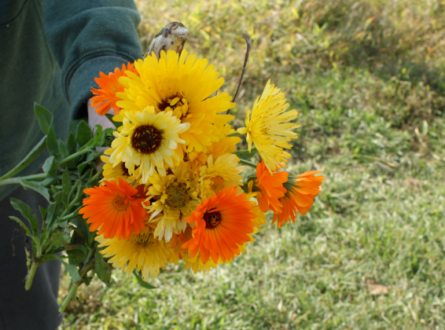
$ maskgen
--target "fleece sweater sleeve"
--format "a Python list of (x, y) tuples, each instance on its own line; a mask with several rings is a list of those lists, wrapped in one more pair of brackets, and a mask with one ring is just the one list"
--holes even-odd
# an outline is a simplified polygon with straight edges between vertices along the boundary
[(100, 71), (108, 73), (128, 62), (142, 57), (142, 51), (136, 29), (140, 21), (140, 15), (133, 1), (127, 0), (97, 0), (77, 1), (43, 0), (45, 34), (51, 49), (62, 71), (62, 86), (64, 94), (71, 106), (71, 113), (72, 119), (87, 117), (86, 106), (88, 99), (92, 96), (90, 87), (97, 87), (94, 78), (99, 76)]

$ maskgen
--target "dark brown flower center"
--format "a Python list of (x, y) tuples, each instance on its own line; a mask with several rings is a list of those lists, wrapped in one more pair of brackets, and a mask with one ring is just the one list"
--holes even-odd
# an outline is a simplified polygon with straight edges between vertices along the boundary
[(120, 196), (122, 195), (117, 195), (117, 196), (113, 198), (112, 203), (114, 208), (119, 211), (125, 211), (129, 208), (129, 204), (126, 197)]
[(121, 163), (121, 168), (123, 172), (123, 173), (125, 176), (129, 176), (129, 174), (128, 170), (125, 165), (125, 163)]
[(214, 212), (206, 212), (203, 217), (206, 223), (206, 229), (213, 229), (217, 227), (218, 227), (221, 222), (222, 218), (221, 213), (218, 211)]
[(183, 95), (177, 94), (164, 100), (162, 102), (158, 104), (158, 109), (161, 111), (173, 111), (173, 115), (174, 115), (179, 118), (180, 118), (186, 115), (188, 111), (188, 105), (186, 100)]
[(134, 149), (141, 153), (146, 154), (150, 154), (156, 151), (160, 147), (162, 140), (162, 132), (156, 128), (150, 125), (143, 125), (136, 128), (133, 134), (132, 139), (132, 145)]
[(168, 196), (165, 202), (169, 207), (174, 208), (179, 208), (183, 207), (189, 202), (191, 198), (189, 194), (188, 193), (187, 185), (184, 183), (172, 183), (167, 187), (165, 192)]

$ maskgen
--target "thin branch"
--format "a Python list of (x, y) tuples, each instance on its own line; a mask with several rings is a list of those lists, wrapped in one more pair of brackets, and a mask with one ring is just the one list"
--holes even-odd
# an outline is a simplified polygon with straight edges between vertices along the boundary
[[(232, 102), (236, 102), (235, 101), (240, 89), (240, 87), (242, 83), (245, 70), (249, 56), (251, 48), (253, 42), (250, 38), (250, 37), (247, 33), (243, 33), (243, 36), (246, 41), (247, 48), (246, 50), (244, 62), (241, 75), (240, 78), (236, 91), (236, 92), (232, 100)], [(227, 110), (226, 114), (230, 113), (229, 112), (229, 110)]]

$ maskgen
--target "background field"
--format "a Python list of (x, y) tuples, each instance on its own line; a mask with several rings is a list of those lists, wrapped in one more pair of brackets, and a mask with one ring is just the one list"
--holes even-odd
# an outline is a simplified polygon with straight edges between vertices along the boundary
[[(140, 288), (134, 280), (117, 271), (113, 273), (112, 291), (97, 282), (77, 292), (79, 300), (68, 307), (62, 329), (445, 329), (444, 273), (445, 269), (445, 176), (443, 135), (445, 100), (445, 30), (444, 1), (386, 0), (215, 1), (156, 1), (138, 1), (142, 19), (139, 32), (145, 49), (154, 35), (169, 21), (181, 21), (190, 29), (191, 37), (185, 48), (209, 59), (226, 79), (225, 90), (233, 94), (240, 71), (245, 47), (240, 33), (247, 30), (255, 41), (237, 110), (239, 119), (269, 79), (284, 89), (292, 106), (299, 110), (300, 136), (295, 144), (292, 169), (298, 173), (320, 168), (326, 177), (322, 192), (308, 216), (298, 218), (298, 222), (279, 229), (267, 225), (244, 255), (206, 275), (197, 275), (185, 270), (182, 264), (169, 268), (152, 282), (158, 289), (150, 291)], [(65, 296), (68, 280), (66, 276), (62, 282), (61, 297)]]

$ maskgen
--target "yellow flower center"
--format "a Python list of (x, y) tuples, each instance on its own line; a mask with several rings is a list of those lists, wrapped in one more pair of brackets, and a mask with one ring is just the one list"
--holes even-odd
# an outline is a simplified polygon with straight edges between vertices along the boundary
[(174, 96), (169, 98), (168, 98), (158, 105), (158, 109), (165, 112), (169, 111), (173, 111), (173, 115), (180, 119), (182, 117), (186, 115), (188, 111), (188, 104), (186, 99), (181, 95), (178, 94)]
[[(220, 212), (218, 211), (214, 212), (206, 212), (203, 216), (203, 218), (206, 224), (206, 229), (213, 229), (217, 227), (218, 227), (222, 220), (222, 217)], [(213, 210), (208, 210), (211, 211)]]
[(132, 139), (132, 145), (134, 149), (141, 153), (146, 154), (150, 154), (156, 151), (160, 146), (163, 138), (162, 136), (162, 132), (156, 128), (150, 125), (143, 125), (136, 128), (133, 134)]
[(130, 239), (130, 241), (142, 247), (146, 247), (155, 243), (155, 238), (152, 232), (150, 231), (143, 231), (138, 235), (133, 234)]
[(178, 183), (176, 182), (171, 184), (167, 187), (165, 192), (168, 196), (165, 202), (169, 207), (174, 208), (179, 208), (183, 207), (189, 202), (191, 198), (189, 194), (188, 195), (188, 190), (186, 184), (184, 183)]
[(113, 207), (118, 211), (125, 211), (129, 208), (129, 204), (127, 198), (120, 195), (117, 195), (117, 196), (113, 198), (112, 203)]

